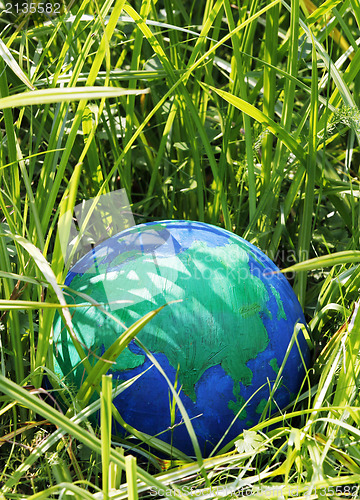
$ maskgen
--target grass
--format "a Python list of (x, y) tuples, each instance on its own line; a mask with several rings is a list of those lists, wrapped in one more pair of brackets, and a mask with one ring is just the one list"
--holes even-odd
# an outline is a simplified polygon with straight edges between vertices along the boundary
[[(2, 11), (0, 19), (0, 356), (0, 498), (130, 498), (164, 496), (171, 498), (231, 498), (251, 491), (256, 498), (285, 496), (356, 497), (360, 477), (359, 374), (359, 171), (360, 5), (358, 0), (331, 0), (315, 5), (310, 0), (238, 1), (221, 0), (179, 1), (78, 0), (68, 12), (63, 3), (59, 16), (18, 15)], [(52, 374), (52, 327), (55, 311), (60, 310), (71, 332), (71, 312), (62, 288), (67, 271), (59, 235), (70, 231), (73, 209), (80, 201), (125, 188), (136, 223), (171, 218), (199, 220), (227, 228), (257, 245), (282, 268), (289, 268), (287, 272), (307, 316), (314, 363), (293, 406), (263, 421), (209, 458), (203, 459), (185, 412), (184, 419), (195, 444), (196, 458), (187, 457), (157, 439), (154, 454), (145, 447), (150, 437), (128, 427), (144, 444), (134, 458), (131, 441), (117, 443), (111, 439), (111, 391), (131, 390), (131, 386), (111, 389), (104, 362), (91, 369), (79, 394)], [(43, 373), (52, 379), (67, 403), (64, 414), (42, 390)], [(106, 354), (115, 358), (155, 311), (128, 330)], [(105, 416), (101, 434), (87, 419), (100, 408)], [(175, 388), (171, 386), (174, 401), (181, 405)]]

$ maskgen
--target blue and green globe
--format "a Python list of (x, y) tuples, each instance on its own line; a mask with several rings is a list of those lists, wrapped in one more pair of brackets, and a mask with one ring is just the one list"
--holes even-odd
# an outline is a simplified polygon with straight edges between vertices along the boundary
[[(208, 455), (227, 430), (223, 445), (257, 423), (263, 412), (276, 379), (279, 383), (272, 400), (273, 408), (282, 409), (296, 396), (304, 376), (304, 363), (309, 363), (309, 349), (301, 331), (291, 350), (287, 353), (297, 323), (305, 324), (304, 316), (296, 296), (285, 278), (267, 256), (250, 243), (226, 230), (201, 222), (169, 220), (135, 226), (107, 239), (78, 261), (67, 275), (66, 285), (99, 303), (121, 322), (116, 322), (93, 305), (72, 309), (74, 330), (81, 343), (88, 347), (91, 363), (97, 360), (91, 355), (101, 356), (126, 329), (147, 313), (167, 304), (136, 336), (156, 359), (177, 391), (191, 421), (203, 454)], [(115, 399), (114, 403), (124, 420), (134, 428), (163, 440), (191, 456), (195, 453), (178, 405), (172, 406), (173, 399), (167, 381), (134, 338), (109, 370), (115, 383), (126, 381), (147, 370), (141, 377)], [(80, 386), (84, 376), (84, 367), (59, 317), (54, 326), (55, 368), (70, 383)], [(74, 294), (68, 303), (84, 303), (84, 298)]]

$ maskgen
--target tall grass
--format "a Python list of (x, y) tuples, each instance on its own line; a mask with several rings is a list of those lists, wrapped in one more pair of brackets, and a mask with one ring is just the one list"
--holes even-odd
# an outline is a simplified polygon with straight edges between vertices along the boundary
[[(0, 19), (0, 328), (0, 421), (0, 498), (138, 498), (139, 494), (172, 498), (217, 498), (252, 492), (255, 497), (288, 496), (355, 496), (360, 477), (359, 416), (359, 267), (359, 172), (360, 5), (357, 0), (317, 2), (293, 0), (254, 1), (202, 0), (197, 2), (104, 0), (77, 2), (57, 16), (16, 15), (2, 12)], [(227, 228), (255, 243), (282, 268), (291, 266), (288, 276), (307, 315), (315, 362), (294, 405), (259, 424), (209, 458), (203, 460), (185, 410), (184, 419), (193, 440), (196, 458), (188, 457), (157, 439), (143, 434), (122, 422), (144, 444), (133, 457), (132, 441), (110, 442), (110, 411), (121, 422), (112, 405), (106, 363), (100, 359), (95, 368), (88, 365), (80, 343), (76, 343), (88, 375), (78, 395), (52, 372), (52, 325), (56, 309), (61, 312), (71, 333), (71, 309), (62, 288), (67, 271), (59, 237), (59, 219), (65, 232), (70, 230), (73, 208), (79, 201), (124, 188), (137, 222), (172, 218), (201, 220)], [(130, 328), (106, 354), (113, 360), (156, 311)], [(52, 380), (66, 407), (58, 408), (42, 388), (44, 372)], [(101, 408), (105, 424), (99, 437), (87, 417)], [(170, 387), (175, 401), (180, 405), (175, 387)], [(151, 454), (145, 445), (151, 440), (155, 450)], [(112, 391), (132, 390), (124, 385)]]

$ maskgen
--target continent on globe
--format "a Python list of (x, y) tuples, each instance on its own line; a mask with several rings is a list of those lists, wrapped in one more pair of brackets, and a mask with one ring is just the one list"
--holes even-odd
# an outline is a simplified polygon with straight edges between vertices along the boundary
[[(127, 328), (150, 311), (168, 303), (138, 334), (138, 338), (155, 357), (171, 381), (181, 387), (180, 396), (192, 423), (204, 456), (209, 453), (228, 429), (225, 444), (247, 428), (257, 423), (268, 400), (270, 391), (282, 364), (297, 322), (305, 324), (303, 313), (295, 295), (284, 276), (273, 272), (279, 270), (261, 251), (243, 239), (223, 229), (203, 223), (188, 221), (165, 221), (134, 226), (103, 242), (77, 262), (68, 274), (65, 284), (74, 290), (86, 294), (109, 310), (124, 325), (123, 329), (97, 307), (90, 305), (76, 309), (73, 318), (74, 330), (81, 343), (88, 347), (90, 353), (102, 355)], [(125, 421), (142, 432), (155, 435), (191, 455), (194, 451), (178, 407), (174, 424), (167, 381), (153, 365), (143, 376), (113, 401)], [(59, 316), (54, 325), (55, 367), (71, 383), (79, 387), (85, 374), (78, 354)], [(272, 398), (279, 408), (286, 406), (298, 391), (304, 375), (304, 367), (296, 343), (283, 368), (280, 385)], [(118, 382), (129, 380), (151, 366), (152, 362), (134, 339), (120, 355), (109, 371)], [(297, 337), (305, 364), (309, 362), (309, 350), (301, 332)], [(73, 293), (72, 302), (84, 304), (84, 299)]]

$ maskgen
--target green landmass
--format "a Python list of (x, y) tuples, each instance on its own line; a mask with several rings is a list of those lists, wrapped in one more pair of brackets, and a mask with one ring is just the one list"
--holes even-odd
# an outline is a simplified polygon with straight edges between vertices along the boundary
[[(210, 247), (196, 240), (188, 250), (175, 255), (159, 258), (148, 254), (140, 255), (116, 272), (91, 276), (86, 281), (86, 275), (73, 278), (72, 286), (85, 293), (91, 292), (92, 298), (100, 302), (122, 299), (133, 301), (132, 305), (121, 307), (111, 312), (127, 326), (151, 310), (173, 300), (183, 299), (164, 308), (137, 336), (151, 352), (163, 352), (174, 369), (179, 365), (179, 379), (184, 391), (192, 400), (196, 400), (195, 385), (210, 367), (220, 365), (233, 380), (250, 386), (254, 374), (246, 364), (266, 349), (269, 339), (260, 314), (268, 314), (266, 306), (269, 296), (264, 284), (259, 278), (251, 274), (249, 266), (249, 255), (242, 245), (232, 242), (224, 246)], [(86, 345), (101, 345), (106, 350), (122, 332), (115, 329), (113, 321), (96, 308), (92, 307), (76, 311), (76, 324)], [(145, 357), (132, 352), (127, 348), (112, 367), (114, 371), (132, 369), (143, 364)], [(232, 405), (235, 413), (243, 402), (238, 393)]]

